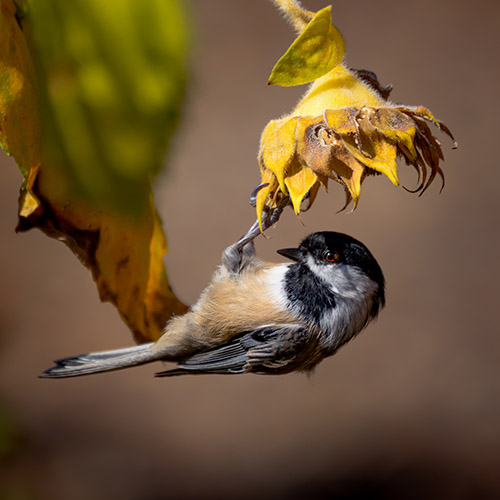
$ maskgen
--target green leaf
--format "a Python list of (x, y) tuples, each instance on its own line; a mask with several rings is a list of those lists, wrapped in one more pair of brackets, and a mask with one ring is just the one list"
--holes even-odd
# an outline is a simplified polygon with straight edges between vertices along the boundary
[(170, 138), (176, 126), (186, 81), (187, 23), (181, 0), (46, 0), (32, 3), (28, 16), (33, 34), (33, 43), (40, 90), (40, 119), (42, 127), (42, 166), (59, 169), (71, 191), (98, 206), (137, 214), (148, 205), (150, 177), (160, 170)]
[(342, 61), (345, 51), (345, 45), (342, 35), (331, 23), (331, 5), (316, 13), (305, 29), (297, 38), (273, 68), (268, 84), (272, 85), (291, 86), (308, 83), (326, 74)]

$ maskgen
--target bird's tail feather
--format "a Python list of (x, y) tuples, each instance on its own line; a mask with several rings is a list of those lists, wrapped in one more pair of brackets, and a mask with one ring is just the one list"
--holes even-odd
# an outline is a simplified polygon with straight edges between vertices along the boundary
[(152, 343), (122, 349), (83, 354), (55, 360), (56, 365), (46, 371), (40, 376), (43, 378), (61, 378), (78, 376), (101, 372), (116, 370), (133, 366), (141, 365), (158, 359), (158, 352), (151, 349)]

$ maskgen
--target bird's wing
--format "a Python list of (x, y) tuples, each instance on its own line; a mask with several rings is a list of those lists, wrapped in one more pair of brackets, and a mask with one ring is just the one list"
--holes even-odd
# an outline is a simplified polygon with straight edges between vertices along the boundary
[(297, 361), (307, 353), (307, 346), (310, 339), (310, 331), (306, 326), (298, 324), (287, 324), (285, 325), (267, 325), (248, 332), (243, 333), (229, 342), (206, 351), (198, 353), (178, 362), (178, 368), (157, 373), (157, 377), (171, 376), (185, 374), (237, 374), (250, 372), (263, 373), (285, 373), (295, 370)]

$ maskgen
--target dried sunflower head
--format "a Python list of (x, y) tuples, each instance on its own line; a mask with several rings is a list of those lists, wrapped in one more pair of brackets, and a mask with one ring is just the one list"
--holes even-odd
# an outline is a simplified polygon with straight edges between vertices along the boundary
[[(284, 199), (290, 200), (296, 213), (300, 213), (302, 201), (308, 197), (308, 209), (313, 202), (321, 185), (326, 191), (329, 178), (344, 186), (346, 194), (346, 207), (350, 201), (357, 207), (362, 182), (369, 174), (384, 173), (394, 185), (399, 185), (396, 159), (402, 158), (416, 169), (419, 177), (419, 185), (415, 191), (423, 193), (438, 174), (444, 180), (439, 164), (443, 157), (440, 143), (434, 136), (428, 124), (434, 125), (453, 138), (448, 128), (423, 106), (414, 107), (391, 103), (388, 98), (391, 89), (381, 87), (375, 75), (365, 70), (351, 70), (341, 63), (344, 53), (344, 44), (341, 35), (331, 24), (331, 8), (327, 7), (314, 15), (308, 25), (277, 64), (271, 74), (270, 83), (289, 85), (315, 80), (291, 114), (269, 123), (262, 133), (258, 158), (263, 186), (256, 196), (257, 216), (261, 222), (263, 210), (282, 204)], [(316, 64), (326, 58), (330, 64)]]

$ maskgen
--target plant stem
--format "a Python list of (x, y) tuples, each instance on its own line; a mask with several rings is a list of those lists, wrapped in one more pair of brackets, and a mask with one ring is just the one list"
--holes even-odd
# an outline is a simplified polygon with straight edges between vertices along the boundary
[(296, 31), (300, 33), (303, 31), (313, 16), (315, 14), (302, 8), (297, 0), (272, 0), (275, 5), (284, 13), (291, 23)]

